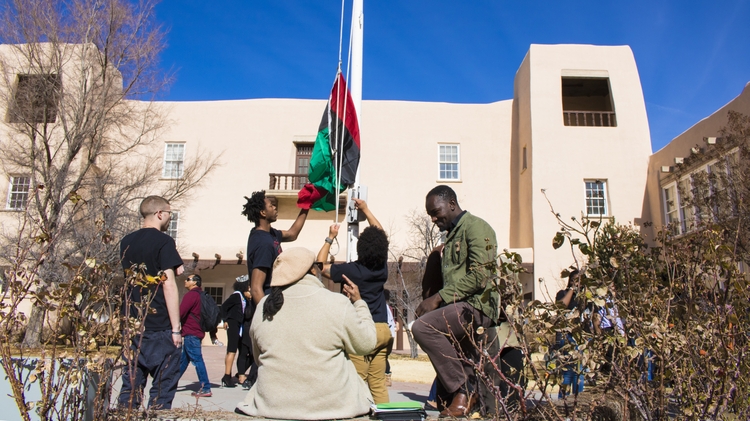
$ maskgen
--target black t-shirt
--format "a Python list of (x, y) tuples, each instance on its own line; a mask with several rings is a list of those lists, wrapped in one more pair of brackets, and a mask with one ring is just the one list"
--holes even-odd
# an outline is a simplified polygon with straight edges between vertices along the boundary
[(250, 278), (252, 280), (252, 273), (254, 268), (263, 268), (267, 269), (266, 276), (263, 286), (264, 291), (267, 296), (270, 293), (273, 264), (276, 258), (282, 251), (281, 245), (282, 235), (282, 231), (271, 228), (269, 232), (253, 228), (250, 233), (248, 240), (247, 251), (247, 265)]
[(331, 279), (337, 283), (344, 283), (342, 275), (345, 275), (358, 286), (360, 293), (362, 299), (367, 303), (373, 319), (374, 323), (387, 323), (387, 315), (386, 302), (384, 294), (384, 285), (388, 278), (388, 271), (386, 263), (379, 269), (374, 271), (369, 269), (356, 261), (351, 263), (335, 264), (330, 267)]
[[(160, 270), (175, 269), (184, 264), (176, 249), (175, 242), (170, 236), (154, 228), (143, 228), (125, 236), (120, 242), (120, 251), (123, 269), (129, 269), (135, 264), (146, 264), (146, 275), (156, 276)], [(171, 330), (171, 324), (161, 282), (157, 285), (143, 288), (139, 287), (132, 287), (127, 291), (133, 303), (140, 302), (141, 297), (150, 293), (153, 297), (150, 306), (152, 311), (145, 317), (145, 331), (156, 331)], [(138, 309), (132, 304), (129, 312), (131, 317), (138, 317)], [(123, 304), (123, 315), (126, 309)]]

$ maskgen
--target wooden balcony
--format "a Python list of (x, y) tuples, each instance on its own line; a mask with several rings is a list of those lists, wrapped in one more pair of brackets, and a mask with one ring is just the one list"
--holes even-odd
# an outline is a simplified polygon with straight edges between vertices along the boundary
[[(299, 190), (308, 182), (307, 174), (303, 173), (269, 173), (269, 187), (266, 194), (275, 197), (286, 205), (292, 205), (296, 206), (296, 202)], [(343, 191), (339, 196), (339, 214), (345, 214), (347, 202), (347, 191)]]
[(274, 173), (270, 173), (269, 176), (270, 179), (269, 184), (269, 190), (300, 190), (308, 181), (307, 174), (297, 173), (290, 174)]
[(564, 110), (563, 113), (565, 126), (576, 126), (599, 127), (617, 127), (615, 112), (611, 111), (586, 111)]

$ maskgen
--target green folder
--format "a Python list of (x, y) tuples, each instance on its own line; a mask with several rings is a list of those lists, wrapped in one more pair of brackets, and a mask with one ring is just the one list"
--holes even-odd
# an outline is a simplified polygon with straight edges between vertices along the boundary
[(404, 402), (393, 402), (377, 404), (376, 406), (378, 410), (404, 410), (423, 409), (422, 403), (414, 401), (406, 401)]

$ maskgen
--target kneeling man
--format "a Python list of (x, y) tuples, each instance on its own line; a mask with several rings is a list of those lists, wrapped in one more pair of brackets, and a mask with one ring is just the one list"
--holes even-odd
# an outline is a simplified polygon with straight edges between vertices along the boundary
[(499, 315), (498, 295), (491, 278), (497, 255), (497, 245), (495, 232), (487, 222), (461, 209), (455, 193), (449, 186), (440, 185), (431, 190), (426, 196), (426, 210), (432, 221), (441, 231), (447, 231), (441, 262), (443, 286), (438, 292), (424, 300), (415, 311), (418, 317), (412, 328), (415, 340), (430, 358), (438, 377), (446, 392), (453, 395), (450, 405), (441, 412), (440, 417), (460, 417), (468, 415), (475, 398), (476, 378), (472, 365), (461, 359), (475, 359), (477, 351), (471, 343), (471, 336), (480, 326), (486, 329), (494, 325)]

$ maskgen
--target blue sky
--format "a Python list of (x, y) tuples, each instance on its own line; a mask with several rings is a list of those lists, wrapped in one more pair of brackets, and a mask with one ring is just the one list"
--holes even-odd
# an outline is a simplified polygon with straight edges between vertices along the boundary
[[(513, 78), (531, 43), (562, 44), (630, 45), (639, 69), (650, 125), (653, 149), (658, 150), (670, 140), (738, 95), (750, 79), (750, 0), (697, 1), (693, 0), (630, 0), (540, 1), (478, 0), (365, 0), (363, 99), (428, 101), (466, 103), (486, 103), (513, 98)], [(164, 0), (157, 8), (157, 18), (169, 31), (166, 50), (162, 54), (162, 67), (176, 71), (176, 80), (162, 99), (179, 101), (260, 98), (326, 98), (334, 78), (339, 51), (340, 0)], [(347, 0), (345, 21), (349, 21), (351, 0)], [(344, 35), (344, 52), (348, 37), (348, 26)]]

